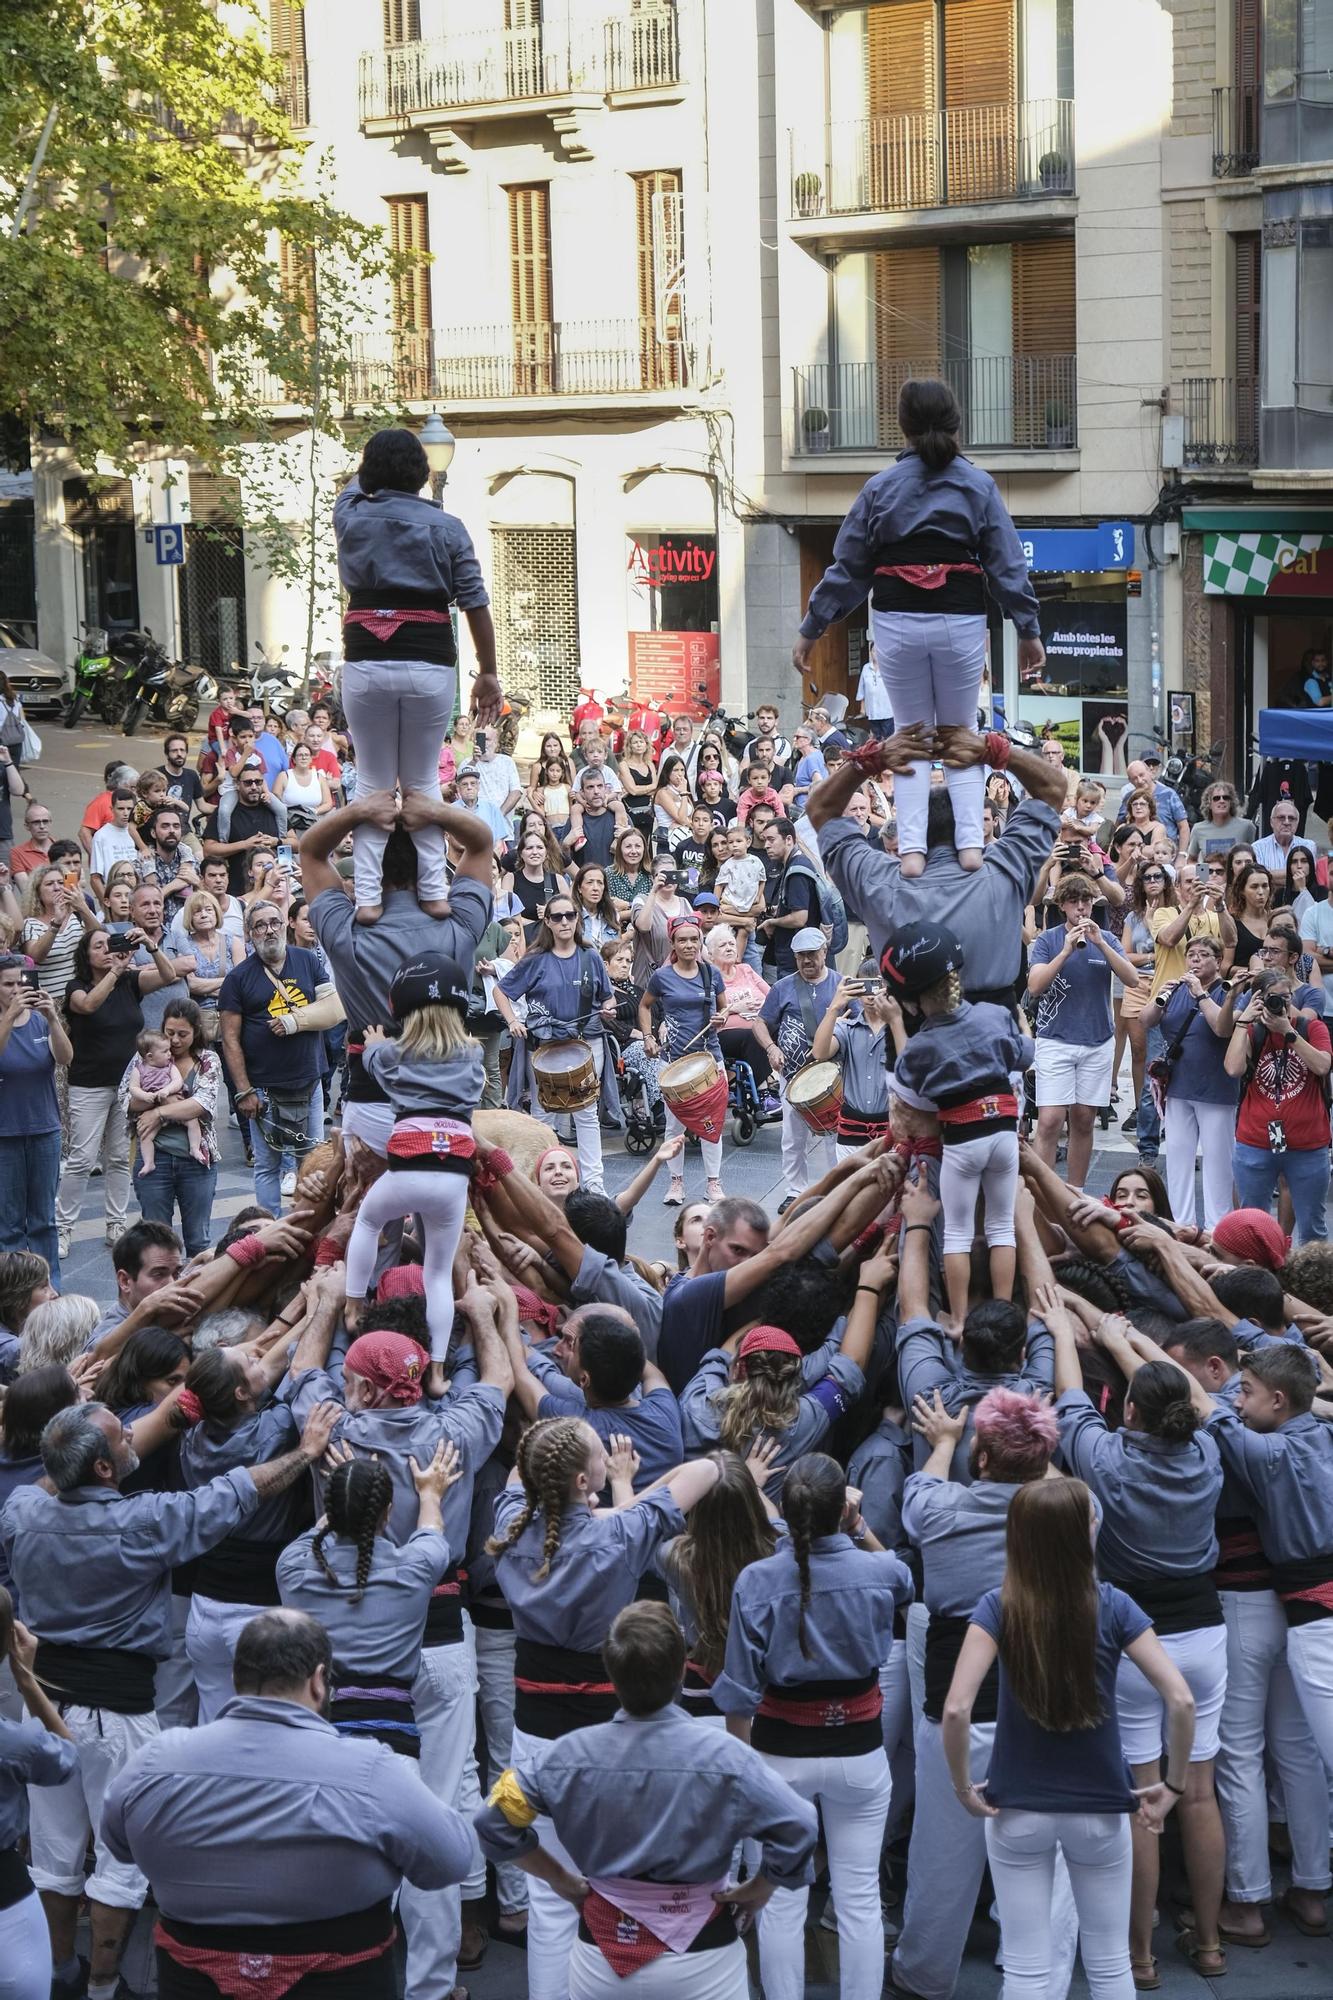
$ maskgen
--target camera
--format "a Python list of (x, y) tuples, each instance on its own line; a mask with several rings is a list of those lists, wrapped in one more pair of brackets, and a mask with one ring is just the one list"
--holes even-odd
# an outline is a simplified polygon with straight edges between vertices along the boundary
[(1286, 1012), (1288, 1003), (1286, 996), (1276, 995), (1268, 993), (1264, 995), (1263, 1004), (1265, 1011), (1276, 1016), (1281, 1016)]

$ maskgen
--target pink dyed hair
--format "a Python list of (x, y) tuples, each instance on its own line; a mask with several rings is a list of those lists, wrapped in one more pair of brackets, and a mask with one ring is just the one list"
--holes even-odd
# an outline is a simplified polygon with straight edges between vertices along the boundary
[(988, 1453), (991, 1475), (1027, 1480), (1042, 1476), (1057, 1446), (1059, 1434), (1057, 1418), (1052, 1407), (1037, 1394), (1025, 1394), (999, 1386), (989, 1392), (976, 1406), (974, 1414), (974, 1435), (978, 1446)]

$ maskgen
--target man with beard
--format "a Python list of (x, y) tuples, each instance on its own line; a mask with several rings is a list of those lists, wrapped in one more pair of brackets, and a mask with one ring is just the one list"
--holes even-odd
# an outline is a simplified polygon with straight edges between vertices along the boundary
[(286, 808), (266, 793), (262, 763), (254, 762), (239, 769), (234, 798), (223, 797), (218, 809), (215, 834), (203, 840), (203, 856), (228, 859), (231, 893), (241, 898), (250, 889), (247, 877), (250, 853), (259, 847), (274, 853), (286, 830)]
[(140, 882), (161, 889), (166, 923), (170, 924), (182, 912), (186, 898), (201, 886), (193, 855), (182, 846), (183, 826), (182, 809), (174, 804), (159, 807), (144, 829), (148, 850), (138, 858), (137, 866)]
[(342, 1015), (331, 981), (321, 984), (314, 954), (287, 943), (285, 917), (273, 903), (257, 902), (246, 913), (246, 936), (253, 953), (227, 975), (219, 994), (223, 1056), (233, 1084), (237, 1116), (248, 1120), (254, 1157), (255, 1199), (276, 1216), (281, 1210), (283, 1153), (300, 1158), (323, 1138), (324, 1119), (318, 1032), (341, 1021)]
[(357, 1994), (359, 2000), (394, 2000), (393, 1902), (405, 1878), (422, 1891), (438, 1891), (463, 1879), (473, 1859), (474, 1842), (465, 1820), (434, 1797), (408, 1760), (377, 1742), (340, 1736), (326, 1719), (333, 1659), (328, 1634), (317, 1619), (277, 1608), (253, 1618), (240, 1633), (234, 1664), (235, 1696), (209, 1726), (170, 1733), (141, 1752), (120, 1772), (107, 1798), (102, 1832), (110, 1851), (149, 1877), (161, 1915), (157, 1933), (158, 1994), (165, 2000), (207, 1992), (240, 1993), (258, 1963), (267, 1979), (281, 1978), (302, 1959), (311, 1967), (296, 1976), (302, 1996)]
[[(87, 1894), (92, 1942), (88, 1990), (94, 2000), (113, 2000), (124, 1943), (149, 1886), (136, 1866), (114, 1854), (101, 1837), (102, 1806), (109, 1784), (137, 1749), (159, 1733), (153, 1704), (155, 1668), (172, 1651), (171, 1570), (213, 1548), (270, 1498), (291, 1485), (323, 1455), (339, 1410), (326, 1404), (309, 1413), (298, 1448), (260, 1466), (230, 1470), (191, 1493), (148, 1492), (124, 1498), (119, 1489), (140, 1462), (119, 1418), (102, 1404), (93, 1402), (61, 1410), (44, 1428), (40, 1447), (46, 1482), (17, 1488), (0, 1516), (0, 1534), (28, 1627), (38, 1636), (34, 1674), (58, 1706), (79, 1751), (79, 1770), (62, 1785), (34, 1791), (31, 1812), (31, 1875), (45, 1906), (52, 1939), (52, 2000), (71, 2000), (84, 1989), (74, 1946), (79, 1902)], [(90, 1829), (95, 1839), (95, 1869), (85, 1882), (85, 1861)]]

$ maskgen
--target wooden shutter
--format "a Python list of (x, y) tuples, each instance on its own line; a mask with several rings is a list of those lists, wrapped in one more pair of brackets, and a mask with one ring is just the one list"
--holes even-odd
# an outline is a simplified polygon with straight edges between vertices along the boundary
[(395, 47), (421, 39), (420, 11), (419, 0), (383, 0), (383, 38), (385, 47)]
[(540, 183), (508, 189), (511, 266), (511, 303), (514, 339), (515, 393), (525, 396), (552, 392), (553, 343), (549, 209), (549, 185)]
[[(664, 302), (664, 314), (659, 325), (659, 291), (679, 269), (683, 256), (681, 199), (682, 179), (679, 170), (659, 170), (634, 175), (636, 276), (639, 330), (640, 385), (646, 389), (682, 385), (684, 352), (683, 296), (678, 288), (670, 290)], [(668, 268), (659, 269), (659, 255)]]
[(1030, 447), (1045, 444), (1049, 430), (1061, 434), (1072, 431), (1077, 415), (1075, 250), (1072, 236), (1020, 242), (1012, 245), (1013, 319), (1013, 416), (1015, 444)]
[(1257, 162), (1259, 155), (1259, 108), (1262, 73), (1262, 23), (1261, 0), (1233, 0), (1233, 95), (1234, 111), (1230, 144), (1235, 153)]
[(392, 282), (393, 338), (395, 385), (399, 394), (408, 400), (422, 400), (430, 393), (432, 316), (429, 268), (429, 228), (427, 196), (388, 197), (390, 247), (395, 256), (411, 259), (395, 271)]
[(269, 0), (269, 39), (271, 52), (284, 63), (287, 75), (281, 99), (281, 107), (293, 125), (302, 126), (308, 123), (307, 72), (304, 11), (281, 0)]
[(871, 6), (866, 15), (866, 203), (873, 211), (932, 205), (937, 198), (940, 175), (937, 140), (938, 79), (935, 0), (901, 0), (901, 4)]
[(944, 116), (946, 132), (947, 200), (954, 203), (1001, 199), (1016, 193), (1018, 160), (1016, 43), (1014, 0), (948, 0), (944, 20)]
[(941, 367), (941, 268), (938, 248), (927, 245), (874, 254), (875, 366), (873, 392), (879, 446), (890, 450), (901, 443), (897, 422), (897, 400), (903, 381), (914, 375), (938, 375)]
[(308, 340), (313, 339), (315, 328), (315, 260), (313, 251), (309, 246), (297, 247), (285, 238), (279, 238), (279, 283), (283, 297), (288, 304), (298, 310), (301, 335)]
[(1260, 232), (1239, 233), (1233, 237), (1234, 369), (1234, 421), (1236, 444), (1243, 452), (1254, 454), (1258, 441), (1258, 387), (1260, 379), (1262, 246)]

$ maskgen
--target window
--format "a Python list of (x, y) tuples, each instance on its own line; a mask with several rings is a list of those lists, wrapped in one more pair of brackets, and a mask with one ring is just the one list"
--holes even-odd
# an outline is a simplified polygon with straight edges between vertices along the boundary
[(394, 47), (420, 40), (421, 32), (419, 0), (383, 0), (383, 38), (385, 47)]
[(392, 313), (395, 382), (398, 394), (409, 400), (421, 400), (430, 394), (432, 314), (429, 269), (429, 229), (427, 196), (388, 197), (390, 248), (396, 258), (405, 260), (395, 269), (392, 280)]
[(1266, 0), (1263, 36), (1265, 95), (1271, 101), (1284, 101), (1298, 97), (1307, 102), (1333, 104), (1333, 7), (1328, 0)]
[(1290, 408), (1293, 402), (1296, 371), (1297, 248), (1293, 247), (1271, 248), (1265, 253), (1263, 277), (1264, 309), (1264, 369), (1263, 402), (1267, 408)]
[(684, 265), (681, 175), (677, 169), (634, 175), (639, 343), (643, 389), (682, 386), (684, 379)]
[(271, 51), (285, 66), (286, 75), (279, 89), (279, 104), (293, 126), (301, 127), (309, 123), (304, 13), (302, 9), (286, 4), (286, 0), (270, 0), (269, 16), (270, 28), (269, 38)]
[(1333, 221), (1308, 219), (1301, 224), (1298, 335), (1298, 374), (1296, 402), (1303, 407), (1328, 408), (1328, 391), (1333, 385)]
[(580, 667), (576, 537), (574, 529), (551, 527), (496, 527), (492, 534), (497, 663), (505, 686), (531, 694), (535, 708), (566, 715), (578, 699)]
[(548, 394), (553, 389), (554, 337), (552, 323), (549, 188), (544, 182), (508, 189), (515, 395)]

